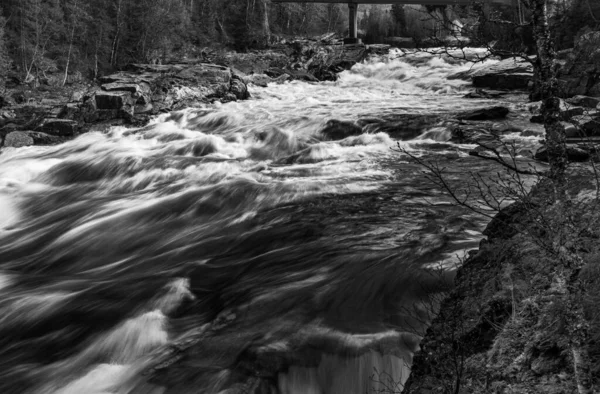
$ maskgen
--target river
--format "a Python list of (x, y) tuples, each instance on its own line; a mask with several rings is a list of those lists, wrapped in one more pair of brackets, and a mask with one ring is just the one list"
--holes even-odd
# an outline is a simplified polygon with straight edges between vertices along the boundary
[[(473, 146), (448, 143), (449, 132), (433, 124), (419, 136), (396, 141), (403, 132), (399, 115), (443, 117), (463, 110), (501, 104), (512, 108), (511, 123), (527, 121), (518, 94), (495, 100), (462, 98), (472, 88), (468, 82), (446, 76), (470, 68), (471, 64), (424, 54), (399, 57), (396, 51), (389, 57), (375, 58), (342, 73), (338, 82), (311, 83), (293, 82), (252, 89), (252, 100), (208, 106), (162, 115), (142, 129), (113, 128), (108, 133), (90, 133), (58, 146), (3, 149), (0, 159), (0, 393), (208, 393), (357, 394), (400, 391), (436, 295), (452, 276), (452, 267), (466, 251), (477, 246), (487, 220), (453, 205), (445, 193), (427, 180), (421, 168), (394, 148), (398, 146), (448, 167), (451, 181), (461, 183), (471, 170), (483, 174), (498, 169), (467, 154)], [(514, 133), (505, 137), (533, 147), (537, 140)], [(386, 389), (391, 378), (395, 389)]]

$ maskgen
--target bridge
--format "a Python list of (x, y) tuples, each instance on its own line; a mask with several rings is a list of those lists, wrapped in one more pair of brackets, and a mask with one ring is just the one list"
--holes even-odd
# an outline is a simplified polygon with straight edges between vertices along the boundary
[[(343, 40), (345, 44), (357, 44), (361, 42), (357, 35), (358, 29), (358, 4), (407, 4), (430, 5), (465, 5), (472, 4), (475, 0), (274, 0), (274, 2), (281, 3), (347, 3), (349, 8), (349, 37)], [(513, 5), (521, 0), (478, 0), (487, 3), (497, 3), (511, 5)]]

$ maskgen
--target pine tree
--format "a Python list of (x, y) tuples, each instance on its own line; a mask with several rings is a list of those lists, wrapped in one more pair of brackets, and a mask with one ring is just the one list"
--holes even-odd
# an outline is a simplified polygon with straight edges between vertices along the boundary
[(11, 64), (11, 60), (8, 53), (7, 48), (5, 40), (5, 31), (6, 21), (3, 17), (0, 8), (0, 88), (4, 87), (7, 75)]

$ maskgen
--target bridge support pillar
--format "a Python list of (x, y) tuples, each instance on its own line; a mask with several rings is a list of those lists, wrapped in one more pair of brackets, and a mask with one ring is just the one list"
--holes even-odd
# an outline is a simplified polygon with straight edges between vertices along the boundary
[(344, 44), (360, 44), (361, 42), (357, 35), (358, 25), (358, 3), (348, 3), (349, 9), (349, 37), (344, 40)]

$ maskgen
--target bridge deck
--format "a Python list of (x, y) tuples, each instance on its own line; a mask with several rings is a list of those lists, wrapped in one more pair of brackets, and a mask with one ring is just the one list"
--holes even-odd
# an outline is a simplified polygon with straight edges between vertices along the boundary
[[(475, 0), (272, 0), (277, 3), (336, 3), (359, 4), (406, 4), (429, 5), (449, 5), (456, 4), (461, 5), (473, 3)], [(482, 0), (485, 2), (501, 3), (511, 5), (514, 0)]]
[(511, 5), (513, 5), (516, 0), (272, 0), (277, 3), (346, 3), (349, 7), (349, 37), (344, 42), (349, 44), (356, 43), (360, 43), (360, 41), (357, 37), (358, 25), (358, 14), (357, 10), (359, 4), (406, 4), (429, 5), (465, 5), (473, 3), (475, 1), (482, 1), (486, 3), (501, 3)]

